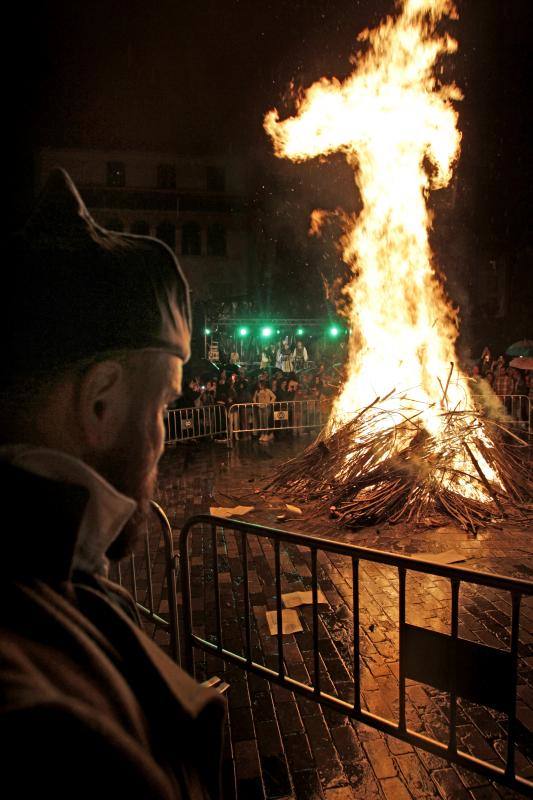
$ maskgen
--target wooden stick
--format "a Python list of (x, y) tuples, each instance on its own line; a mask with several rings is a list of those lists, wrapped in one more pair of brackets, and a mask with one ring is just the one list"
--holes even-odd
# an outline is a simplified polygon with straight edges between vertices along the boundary
[(505, 512), (496, 494), (493, 490), (480, 467), (478, 462), (469, 446), (465, 440), (464, 445), (467, 452), (483, 482), (487, 490), (502, 514), (502, 516), (505, 516)]

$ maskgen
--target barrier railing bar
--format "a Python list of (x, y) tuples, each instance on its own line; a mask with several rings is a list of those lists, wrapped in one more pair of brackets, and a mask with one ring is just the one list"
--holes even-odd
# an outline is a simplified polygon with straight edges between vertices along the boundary
[(459, 600), (460, 581), (455, 578), (451, 578), (451, 633), (449, 653), (450, 653), (449, 676), (449, 683), (450, 687), (449, 698), (449, 739), (448, 746), (450, 754), (455, 754), (457, 749), (457, 733), (456, 729), (457, 719), (457, 665), (456, 656), (457, 650), (458, 628)]
[(165, 439), (165, 444), (172, 444), (193, 439), (208, 437), (229, 432), (229, 422), (226, 407), (220, 404), (206, 406), (169, 409), (167, 416), (167, 433)]
[(244, 603), (245, 629), (245, 646), (246, 660), (249, 665), (252, 662), (251, 653), (250, 605), (249, 592), (248, 555), (247, 537), (245, 531), (241, 531), (241, 541), (243, 564), (243, 581)]
[(146, 618), (146, 619), (160, 627), (170, 630), (170, 623), (154, 611), (148, 608), (137, 601), (136, 606), (140, 614)]
[[(354, 712), (353, 704), (324, 692), (320, 692), (320, 703), (330, 708), (367, 724), (381, 731), (449, 760), (471, 770), (475, 768), (476, 771), (493, 779), (507, 775), (505, 769), (458, 749), (451, 759), (447, 745), (408, 728), (402, 730), (392, 722), (364, 709), (357, 713)], [(303, 695), (311, 699), (316, 699), (314, 688), (286, 675), (280, 676), (278, 672), (254, 661), (253, 660), (247, 669), (295, 693)], [(224, 649), (218, 654), (226, 661), (246, 667), (246, 658)], [(218, 653), (217, 646), (193, 634), (192, 639), (197, 647), (208, 652)], [(516, 788), (531, 790), (532, 785), (527, 779), (515, 775), (510, 782)]]
[[(208, 515), (197, 515), (185, 523), (180, 535), (180, 548), (182, 563), (187, 661), (193, 662), (193, 645), (208, 652), (215, 652), (226, 661), (233, 662), (278, 684), (394, 736), (490, 778), (513, 788), (531, 790), (533, 784), (527, 778), (515, 774), (516, 687), (521, 594), (533, 597), (533, 584), (528, 581), (423, 561), (399, 554), (394, 554), (354, 545), (348, 545), (314, 536), (279, 530), (231, 519), (220, 520), (222, 527), (240, 531), (245, 539), (247, 534), (268, 539), (274, 543), (276, 595), (278, 671), (255, 662), (248, 654), (244, 657), (193, 634), (189, 599), (184, 596), (190, 592), (190, 583), (187, 541), (193, 526), (207, 523), (216, 526), (216, 520)], [(405, 672), (402, 627), (405, 635), (406, 577), (407, 570), (445, 577), (452, 583), (451, 648), (457, 647), (458, 631), (459, 591), (462, 580), (477, 585), (506, 590), (512, 593), (511, 659), (514, 702), (509, 709), (507, 761), (503, 768), (457, 749), (456, 734), (451, 732), (448, 743), (443, 743), (412, 730), (406, 725), (405, 704)], [(361, 708), (358, 664), (355, 655), (359, 648), (355, 632), (358, 628), (359, 604), (358, 563), (361, 558), (367, 561), (390, 565), (398, 568), (399, 584), (400, 659), (400, 702), (401, 707), (398, 724)], [(340, 555), (349, 554), (352, 560), (354, 611), (354, 700), (351, 704), (338, 697), (322, 692), (315, 682), (320, 670), (316, 666), (319, 655), (318, 636), (318, 549)], [(281, 582), (281, 541), (286, 545), (294, 544), (311, 549), (313, 611), (314, 684), (305, 684), (285, 674), (283, 659)], [(450, 729), (456, 729), (457, 680), (458, 676), (450, 671)]]
[(361, 710), (361, 698), (360, 693), (361, 689), (360, 682), (360, 630), (359, 607), (359, 559), (352, 556), (352, 584), (353, 612), (353, 645), (354, 649), (353, 658), (353, 674), (354, 696), (354, 711), (358, 714)]
[(137, 585), (135, 563), (135, 554), (132, 552), (129, 559), (130, 563), (131, 576), (132, 586), (132, 592), (133, 596), (137, 601), (138, 594), (137, 589)]
[(223, 644), (222, 637), (222, 625), (220, 599), (219, 573), (218, 564), (217, 539), (217, 527), (215, 523), (211, 523), (211, 541), (213, 565), (213, 581), (215, 602), (216, 620), (216, 627), (218, 647), (219, 652), (221, 652)]
[(188, 531), (187, 524), (180, 535), (179, 544), (182, 599), (182, 614), (184, 629), (184, 644), (183, 665), (186, 671), (195, 678), (193, 642), (194, 637), (193, 630), (191, 595), (190, 570), (188, 548)]
[(179, 629), (178, 608), (176, 582), (177, 577), (176, 560), (173, 543), (172, 530), (170, 523), (167, 516), (159, 504), (151, 500), (151, 507), (159, 521), (165, 550), (166, 578), (167, 590), (168, 596), (170, 640), (170, 650), (172, 658), (179, 664), (181, 664), (181, 655)]
[(145, 529), (144, 546), (146, 570), (147, 586), (147, 593), (148, 607), (151, 612), (154, 612), (153, 584), (152, 577), (152, 569), (150, 551), (149, 531), (147, 525)]
[[(444, 565), (430, 562), (402, 554), (388, 552), (332, 540), (313, 535), (313, 536), (237, 520), (232, 518), (220, 518), (220, 523), (234, 530), (246, 531), (251, 535), (282, 541), (287, 544), (294, 544), (305, 547), (317, 547), (323, 551), (351, 557), (358, 557), (364, 560), (396, 568), (402, 566), (409, 570), (446, 578), (455, 577), (462, 581), (467, 581), (492, 588), (509, 591), (516, 590), (529, 596), (533, 594), (532, 582), (517, 578), (512, 578), (494, 573), (480, 572), (450, 564)], [(187, 535), (191, 527), (200, 524), (211, 524), (214, 518), (207, 514), (199, 514), (188, 519), (181, 532), (181, 536)]]
[(399, 592), (399, 730), (406, 730), (405, 705), (405, 691), (406, 687), (405, 666), (405, 637), (406, 611), (406, 571), (405, 566), (398, 566)]
[(512, 594), (511, 638), (511, 668), (512, 690), (508, 719), (506, 775), (509, 779), (515, 778), (515, 742), (516, 720), (516, 696), (518, 657), (519, 629), (521, 595), (515, 591)]
[(280, 542), (278, 538), (274, 543), (275, 555), (275, 575), (276, 597), (277, 638), (278, 658), (278, 674), (281, 679), (284, 675), (283, 652), (282, 610), (281, 587), (281, 575), (280, 552)]
[(314, 661), (313, 674), (315, 693), (316, 695), (320, 695), (320, 659), (319, 640), (318, 595), (317, 557), (317, 552), (316, 548), (311, 548), (311, 570), (312, 592), (312, 606), (313, 628), (313, 651)]

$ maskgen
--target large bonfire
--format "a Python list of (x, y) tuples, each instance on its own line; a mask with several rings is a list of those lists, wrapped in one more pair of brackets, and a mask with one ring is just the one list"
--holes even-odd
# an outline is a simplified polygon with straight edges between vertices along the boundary
[(454, 102), (462, 98), (457, 86), (440, 84), (435, 75), (438, 59), (455, 51), (458, 44), (448, 35), (437, 32), (443, 16), (455, 17), (452, 0), (402, 0), (396, 18), (388, 17), (377, 29), (362, 32), (357, 38), (367, 46), (354, 60), (355, 70), (344, 81), (322, 78), (298, 98), (296, 115), (281, 121), (276, 110), (267, 113), (263, 125), (273, 141), (276, 155), (298, 161), (341, 151), (352, 166), (363, 207), (358, 217), (349, 219), (343, 238), (343, 256), (353, 275), (344, 291), (349, 303), (351, 335), (346, 377), (325, 429), (314, 444), (280, 471), (273, 485), (297, 498), (329, 504), (335, 517), (346, 524), (356, 526), (384, 520), (428, 522), (439, 510), (471, 529), (496, 515), (524, 516), (533, 484), (517, 449), (526, 445), (476, 408), (467, 377), (459, 370), (456, 352), (457, 316), (434, 269), (428, 234), (432, 219), (426, 203), (429, 190), (447, 187), (461, 145)]

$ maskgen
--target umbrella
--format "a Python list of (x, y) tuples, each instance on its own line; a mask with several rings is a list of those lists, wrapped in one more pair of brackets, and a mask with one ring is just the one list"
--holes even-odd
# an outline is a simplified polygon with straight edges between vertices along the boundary
[(514, 368), (528, 370), (533, 370), (533, 357), (520, 356), (512, 359), (509, 365)]
[(511, 356), (524, 356), (533, 357), (533, 340), (524, 339), (516, 342), (506, 349), (506, 353)]

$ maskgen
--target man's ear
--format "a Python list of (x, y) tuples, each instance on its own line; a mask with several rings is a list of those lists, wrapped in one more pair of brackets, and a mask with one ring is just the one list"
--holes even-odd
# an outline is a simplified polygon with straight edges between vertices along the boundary
[(85, 444), (90, 448), (96, 450), (105, 450), (113, 444), (126, 416), (130, 400), (127, 381), (124, 367), (119, 362), (110, 360), (96, 363), (85, 372), (80, 382), (78, 397), (78, 407), (79, 421)]

